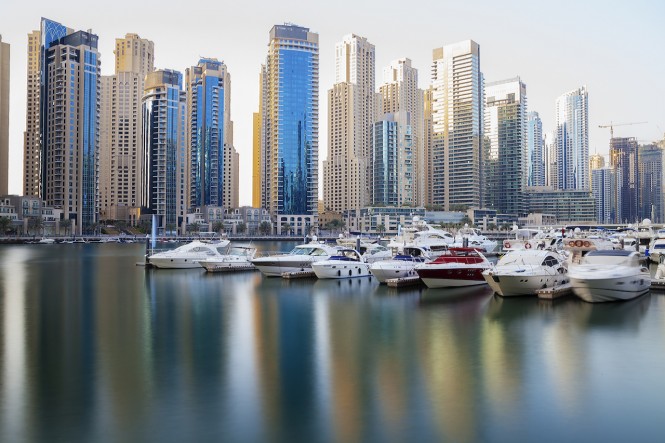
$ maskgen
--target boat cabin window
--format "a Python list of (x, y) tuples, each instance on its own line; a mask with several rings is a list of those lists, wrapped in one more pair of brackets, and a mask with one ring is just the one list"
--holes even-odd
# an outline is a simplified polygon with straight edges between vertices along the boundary
[(552, 256), (547, 256), (544, 261), (543, 260), (542, 266), (546, 266), (553, 267), (557, 265), (558, 264), (558, 260)]
[(308, 255), (315, 256), (323, 256), (328, 255), (326, 251), (320, 248), (316, 248), (309, 252)]

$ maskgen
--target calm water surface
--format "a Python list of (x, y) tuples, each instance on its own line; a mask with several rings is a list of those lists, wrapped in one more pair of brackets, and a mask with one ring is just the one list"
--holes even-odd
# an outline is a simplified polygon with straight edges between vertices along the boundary
[[(104, 245), (0, 246), (0, 442), (54, 442), (213, 441), (236, 442), (459, 442), (570, 441), (665, 442), (665, 295), (654, 293), (624, 304), (590, 305), (571, 297), (552, 303), (531, 298), (501, 299), (484, 287), (467, 290), (390, 289), (368, 279), (334, 281), (265, 279), (257, 272), (212, 276), (197, 270), (146, 270), (134, 264), (142, 258), (143, 245)], [(267, 243), (260, 248), (271, 250), (288, 249), (292, 245)]]

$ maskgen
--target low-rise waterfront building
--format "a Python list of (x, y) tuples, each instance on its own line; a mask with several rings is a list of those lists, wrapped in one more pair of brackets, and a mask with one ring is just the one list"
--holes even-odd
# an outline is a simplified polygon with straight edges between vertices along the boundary
[(415, 216), (425, 219), (425, 207), (367, 207), (352, 211), (346, 211), (343, 215), (347, 231), (354, 233), (359, 233), (375, 235), (378, 234), (393, 234), (398, 232), (399, 226), (407, 226), (411, 224)]
[(574, 222), (596, 222), (595, 209), (595, 204), (592, 194), (587, 190), (554, 190), (548, 187), (526, 187), (526, 198), (528, 213), (542, 213), (553, 214), (559, 223)]

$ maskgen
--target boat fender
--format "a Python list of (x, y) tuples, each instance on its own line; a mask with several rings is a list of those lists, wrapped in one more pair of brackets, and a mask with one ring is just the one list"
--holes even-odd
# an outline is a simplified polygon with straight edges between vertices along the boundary
[(511, 244), (508, 242), (504, 242), (504, 248), (508, 249), (511, 248)]
[(525, 245), (525, 249), (531, 249), (531, 247), (532, 247), (530, 243), (526, 242)]

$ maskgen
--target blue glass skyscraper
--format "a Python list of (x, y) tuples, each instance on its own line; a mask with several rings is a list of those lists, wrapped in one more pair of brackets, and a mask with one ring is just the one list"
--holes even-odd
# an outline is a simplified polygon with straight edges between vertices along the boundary
[(270, 32), (269, 50), (262, 78), (262, 141), (262, 205), (269, 209), (277, 224), (278, 232), (287, 223), (295, 233), (305, 234), (318, 223), (318, 111), (319, 71), (318, 34), (310, 32), (308, 28), (287, 24), (274, 26)]
[(41, 196), (47, 204), (63, 211), (64, 218), (74, 220), (75, 232), (79, 234), (90, 229), (97, 220), (98, 208), (98, 182), (97, 173), (99, 152), (98, 148), (99, 130), (100, 68), (99, 55), (97, 49), (98, 37), (91, 33), (80, 31), (75, 32), (54, 21), (42, 19), (41, 25), (40, 78)]
[(190, 207), (214, 206), (231, 207), (232, 175), (233, 146), (230, 113), (230, 76), (224, 63), (214, 59), (200, 59), (198, 65), (186, 70), (186, 80), (189, 126), (190, 172)]
[(185, 158), (185, 94), (182, 88), (182, 73), (171, 70), (160, 70), (149, 73), (146, 78), (145, 93), (142, 101), (143, 123), (143, 161), (144, 169), (142, 185), (144, 189), (142, 206), (145, 213), (157, 214), (160, 218), (158, 226), (172, 232), (181, 221), (178, 217), (183, 215), (183, 205), (186, 175)]

